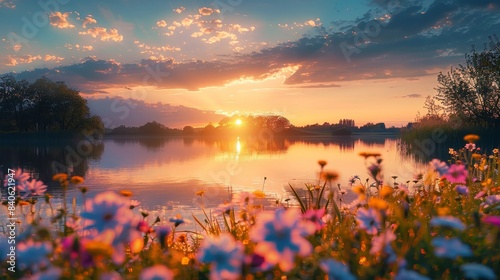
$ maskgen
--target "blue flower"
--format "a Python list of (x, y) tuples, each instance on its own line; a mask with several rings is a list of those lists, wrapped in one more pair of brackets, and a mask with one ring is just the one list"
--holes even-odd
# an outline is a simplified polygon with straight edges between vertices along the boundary
[(281, 269), (286, 272), (290, 271), (295, 265), (294, 259), (297, 254), (301, 256), (306, 256), (310, 254), (312, 250), (312, 245), (303, 237), (315, 233), (315, 226), (310, 222), (301, 220), (299, 212), (294, 209), (286, 210), (281, 209), (274, 211), (265, 211), (260, 213), (257, 217), (256, 223), (250, 232), (250, 237), (256, 244), (254, 252), (264, 257), (266, 261), (273, 265), (278, 264)]
[(367, 209), (363, 208), (360, 208), (357, 213), (356, 219), (358, 223), (359, 228), (363, 229), (369, 234), (377, 234), (380, 227), (381, 220), (380, 213), (376, 210), (372, 208)]
[(430, 280), (430, 278), (424, 276), (412, 270), (400, 269), (394, 280)]
[(241, 243), (236, 242), (231, 234), (227, 233), (224, 233), (219, 236), (212, 237), (208, 237), (204, 241), (199, 250), (197, 257), (198, 261), (211, 264), (210, 279), (239, 279), (241, 272), (241, 268), (244, 258), (243, 247)]
[(471, 248), (467, 245), (463, 243), (456, 237), (448, 239), (443, 237), (437, 237), (432, 240), (432, 244), (434, 247), (434, 252), (436, 256), (441, 257), (452, 259), (456, 259), (458, 257), (463, 256), (461, 257), (471, 256), (472, 252)]
[(497, 279), (495, 274), (493, 270), (491, 268), (481, 264), (475, 263), (467, 263), (469, 264), (464, 264), (460, 266), (460, 270), (464, 273), (465, 277), (465, 278), (476, 279), (490, 279), (492, 280)]
[(462, 231), (465, 229), (465, 226), (460, 219), (457, 218), (452, 216), (438, 216), (440, 217), (435, 217), (431, 219), (430, 224), (433, 226), (438, 226), (447, 227), (455, 229)]
[(441, 161), (438, 159), (433, 159), (430, 163), (431, 168), (439, 173), (440, 177), (441, 176), (445, 175), (448, 171), (449, 168), (446, 163)]
[(329, 279), (342, 280), (355, 280), (356, 278), (355, 276), (351, 274), (348, 267), (342, 263), (333, 259), (327, 259), (320, 262), (320, 268), (327, 274), (328, 274)]

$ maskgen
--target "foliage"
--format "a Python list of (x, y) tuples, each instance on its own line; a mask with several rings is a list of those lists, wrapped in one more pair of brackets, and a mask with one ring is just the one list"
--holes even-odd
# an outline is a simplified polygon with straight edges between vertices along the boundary
[[(262, 191), (234, 193), (232, 200), (213, 209), (205, 209), (202, 202), (202, 216), (194, 215), (195, 225), (200, 227), (201, 231), (182, 228), (190, 222), (182, 217), (151, 217), (147, 211), (137, 211), (137, 201), (131, 199), (132, 193), (127, 191), (100, 193), (88, 199), (82, 177), (57, 174), (52, 178), (60, 184), (64, 195), (79, 192), (83, 203), (82, 209), (66, 206), (66, 196), (57, 210), (53, 205), (53, 197), (43, 193), (48, 189), (42, 183), (18, 171), (5, 181), (17, 183), (16, 216), (29, 224), (16, 239), (16, 273), (8, 271), (9, 262), (3, 262), (2, 277), (8, 279), (28, 278), (73, 279), (229, 279), (326, 279), (391, 279), (496, 279), (500, 272), (500, 196), (499, 153), (497, 148), (488, 155), (476, 145), (479, 136), (468, 134), (464, 148), (449, 151), (451, 158), (447, 163), (436, 159), (429, 163), (429, 170), (412, 181), (400, 183), (394, 175), (391, 180), (384, 180), (381, 154), (368, 152), (361, 153), (370, 177), (363, 181), (356, 175), (348, 181), (357, 198), (347, 203), (343, 200), (344, 188), (340, 188), (336, 172), (325, 169), (326, 161), (317, 161), (320, 167), (318, 181), (303, 188), (291, 187), (296, 203), (278, 199), (273, 207), (265, 203), (269, 197)], [(195, 194), (203, 199), (204, 191)], [(47, 218), (43, 212), (52, 213)], [(0, 245), (8, 244), (3, 239)]]
[(456, 68), (452, 68), (447, 74), (439, 73), (438, 80), (439, 85), (437, 89), (438, 93), (436, 99), (443, 104), (448, 114), (458, 117), (469, 124), (477, 126), (496, 127), (500, 126), (500, 41), (495, 37), (490, 37), (490, 42), (481, 53), (473, 49), (470, 54), (465, 55), (466, 61), (465, 65), (460, 65)]
[(67, 131), (98, 130), (101, 134), (105, 129), (99, 116), (91, 116), (85, 99), (81, 97), (77, 91), (68, 87), (64, 82), (54, 82), (45, 77), (40, 78), (31, 84), (25, 80), (18, 81), (11, 75), (5, 75), (0, 78), (0, 130), (5, 131)]

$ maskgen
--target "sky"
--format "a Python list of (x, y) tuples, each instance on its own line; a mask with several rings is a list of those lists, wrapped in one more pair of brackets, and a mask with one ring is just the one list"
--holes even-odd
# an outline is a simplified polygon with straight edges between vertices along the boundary
[(385, 122), (387, 126), (402, 126), (414, 120), (417, 113), (424, 114), (424, 98), (436, 94), (437, 75), (465, 61), (464, 55), (474, 47), (479, 52), (500, 27), (500, 2), (487, 0), (427, 1), (397, 0), (367, 0), (351, 1), (329, 0), (287, 0), (143, 1), (121, 0), (100, 1), (54, 0), (0, 0), (0, 74), (13, 73), (17, 78), (32, 81), (44, 76), (56, 81), (64, 81), (86, 98), (92, 112), (102, 116), (108, 128), (123, 125), (141, 125), (148, 121), (156, 120), (170, 127), (203, 126), (211, 122), (215, 124), (225, 115), (240, 114), (279, 114), (285, 116), (295, 125), (329, 122), (334, 123), (343, 118), (354, 119), (357, 125), (373, 122)]

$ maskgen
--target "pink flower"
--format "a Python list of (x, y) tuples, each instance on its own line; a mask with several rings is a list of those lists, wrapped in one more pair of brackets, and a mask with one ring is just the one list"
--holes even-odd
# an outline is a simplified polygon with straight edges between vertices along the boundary
[(476, 149), (476, 145), (473, 143), (467, 143), (469, 144), (465, 144), (465, 149), (470, 151), (474, 151), (472, 150)]
[(322, 218), (325, 214), (325, 208), (320, 208), (322, 209), (310, 209), (306, 211), (307, 212), (303, 214), (303, 218), (308, 221), (310, 221), (315, 227), (317, 232), (318, 231), (320, 230), (324, 227), (325, 223)]
[(485, 223), (498, 227), (500, 227), (500, 216), (493, 216), (489, 215), (482, 218), (482, 221)]
[(47, 184), (46, 186), (42, 181), (38, 181), (35, 179), (30, 180), (32, 181), (25, 181), (21, 186), (20, 184), (18, 188), (20, 192), (24, 193), (22, 197), (26, 198), (30, 196), (40, 196), (44, 194), (47, 188)]
[(465, 165), (461, 165), (453, 164), (449, 168), (447, 173), (444, 175), (446, 179), (452, 183), (464, 183), (468, 175), (468, 171), (466, 169)]
[(139, 277), (140, 280), (167, 280), (174, 279), (174, 275), (173, 272), (163, 265), (158, 264), (147, 268), (142, 271)]
[(358, 223), (359, 228), (364, 229), (369, 234), (377, 234), (380, 227), (381, 220), (380, 213), (376, 210), (371, 208), (367, 209), (363, 208), (360, 208), (357, 213), (357, 215), (356, 219)]
[(18, 169), (13, 172), (9, 173), (5, 175), (4, 186), (6, 187), (10, 185), (15, 184), (15, 186), (23, 185), (26, 181), (27, 182), (30, 176), (29, 174), (25, 173), (23, 173), (21, 169)]

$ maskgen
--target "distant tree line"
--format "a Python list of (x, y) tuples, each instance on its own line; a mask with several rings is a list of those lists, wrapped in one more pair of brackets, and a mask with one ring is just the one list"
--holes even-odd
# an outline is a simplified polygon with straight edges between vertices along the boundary
[(4, 75), (0, 77), (0, 131), (7, 132), (28, 132), (53, 131), (78, 132), (84, 130), (92, 130), (95, 132), (104, 132), (104, 126), (99, 116), (91, 116), (86, 100), (80, 96), (78, 91), (70, 88), (63, 82), (55, 82), (43, 76), (31, 84), (25, 80), (17, 81), (13, 75)]
[(118, 135), (178, 135), (182, 134), (182, 130), (178, 129), (169, 128), (162, 124), (156, 121), (152, 121), (138, 127), (129, 127), (122, 125), (115, 128), (110, 131), (109, 130), (109, 134)]

